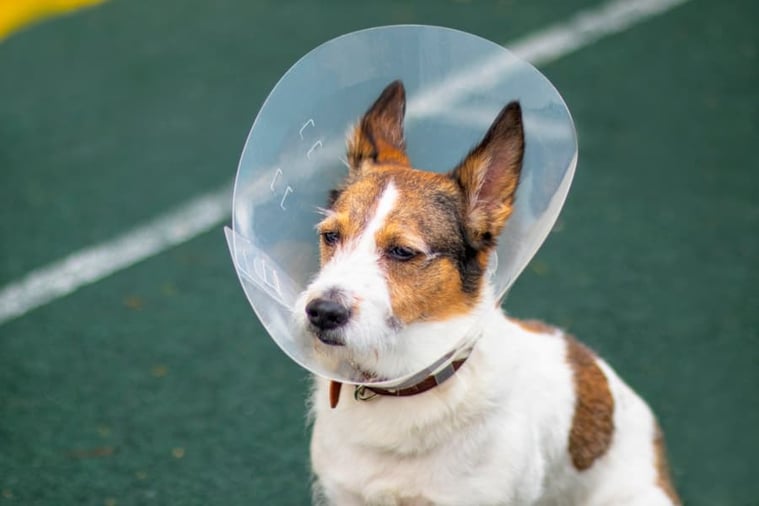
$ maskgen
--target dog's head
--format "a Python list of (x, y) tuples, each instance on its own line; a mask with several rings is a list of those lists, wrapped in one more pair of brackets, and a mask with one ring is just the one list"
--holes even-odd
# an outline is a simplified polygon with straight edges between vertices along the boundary
[(443, 174), (413, 169), (406, 154), (403, 127), (406, 93), (400, 80), (390, 84), (358, 122), (348, 140), (347, 158), (350, 170), (344, 183), (332, 193), (325, 217), (318, 225), (322, 269), (296, 304), (296, 318), (307, 339), (311, 339), (322, 358), (348, 360), (372, 379), (408, 373), (418, 358), (407, 356), (422, 328), (427, 340), (436, 324), (446, 323), (471, 313), (482, 299), (485, 270), (498, 235), (512, 212), (525, 146), (519, 103), (511, 102), (501, 111), (481, 141), (450, 174)]

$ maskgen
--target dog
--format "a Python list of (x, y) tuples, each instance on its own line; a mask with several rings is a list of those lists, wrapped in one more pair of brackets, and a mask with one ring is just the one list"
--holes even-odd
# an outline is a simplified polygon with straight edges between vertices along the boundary
[(400, 80), (387, 86), (349, 134), (347, 150), (348, 173), (344, 182), (332, 192), (318, 228), (322, 268), (297, 300), (294, 314), (301, 338), (311, 340), (319, 360), (349, 362), (369, 382), (414, 373), (473, 331), (477, 342), (436, 373), (407, 388), (397, 390), (355, 386), (354, 395), (341, 395), (340, 384), (317, 376), (311, 401), (313, 424), (310, 449), (316, 503), (342, 506), (505, 505), (672, 506), (680, 503), (668, 472), (662, 433), (648, 405), (600, 358), (569, 335), (544, 323), (512, 319), (503, 314), (486, 277), (489, 256), (514, 207), (525, 145), (520, 103), (512, 101), (502, 109), (480, 142), (449, 174), (413, 169), (406, 153), (404, 136), (405, 90)]

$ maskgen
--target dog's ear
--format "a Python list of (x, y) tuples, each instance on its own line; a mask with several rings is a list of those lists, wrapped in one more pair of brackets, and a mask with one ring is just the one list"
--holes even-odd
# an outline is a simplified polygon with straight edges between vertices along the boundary
[(388, 85), (354, 128), (348, 140), (347, 156), (351, 175), (355, 175), (360, 172), (365, 162), (398, 164), (409, 165), (409, 161), (405, 151), (405, 141), (403, 129), (403, 124), (406, 104), (404, 87), (401, 81), (397, 80)]
[(452, 172), (451, 176), (461, 187), (465, 196), (466, 229), (468, 237), (474, 247), (478, 249), (486, 248), (495, 244), (495, 240), (512, 212), (516, 189), (519, 181), (524, 151), (524, 138), (521, 108), (518, 102), (514, 101), (505, 106), (494, 121), (482, 140)]

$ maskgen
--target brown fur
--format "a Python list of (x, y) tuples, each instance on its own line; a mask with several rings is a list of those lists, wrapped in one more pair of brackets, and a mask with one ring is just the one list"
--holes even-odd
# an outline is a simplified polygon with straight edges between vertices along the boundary
[[(368, 223), (376, 208), (377, 203), (383, 188), (376, 178), (368, 177), (357, 181), (350, 186), (351, 191), (346, 195), (341, 194), (332, 206), (332, 213), (318, 225), (318, 231), (323, 234), (327, 232), (336, 232), (341, 238), (342, 242), (347, 242), (358, 237)], [(322, 265), (330, 259), (335, 250), (329, 247), (322, 241), (321, 246), (321, 253)]]
[(607, 379), (590, 350), (570, 336), (566, 336), (567, 360), (573, 371), (576, 396), (575, 410), (569, 436), (569, 451), (574, 467), (581, 471), (591, 467), (595, 460), (604, 455), (610, 446), (614, 432), (614, 402)]
[(663, 433), (657, 424), (654, 442), (653, 440), (655, 459), (655, 463), (657, 474), (657, 486), (662, 489), (667, 496), (676, 504), (681, 504), (674, 487), (670, 476)]
[(356, 176), (355, 172), (360, 172), (367, 161), (379, 164), (395, 164), (409, 166), (409, 161), (405, 151), (405, 141), (403, 129), (403, 122), (405, 111), (405, 91), (401, 81), (395, 81), (386, 88), (357, 124), (349, 140), (347, 155), (351, 171), (351, 177)]

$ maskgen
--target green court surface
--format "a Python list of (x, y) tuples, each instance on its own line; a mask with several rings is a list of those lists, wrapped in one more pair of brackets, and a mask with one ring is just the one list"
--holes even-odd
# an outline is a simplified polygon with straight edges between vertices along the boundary
[[(599, 351), (653, 406), (664, 428), (677, 487), (688, 506), (759, 506), (759, 209), (759, 165), (753, 150), (759, 140), (759, 3), (692, 0), (540, 67), (564, 95), (577, 124), (581, 163), (558, 226), (504, 303), (511, 314), (560, 324)], [(278, 78), (297, 58), (322, 41), (355, 29), (390, 23), (438, 24), (463, 29), (505, 44), (601, 4), (593, 0), (382, 2), (271, 2), (175, 0), (112, 0), (99, 7), (36, 24), (0, 44), (0, 290), (29, 272), (83, 248), (108, 240), (198, 195), (220, 188), (234, 177), (237, 159), (257, 109)], [(308, 438), (304, 404), (309, 386), (308, 376), (281, 353), (257, 323), (235, 276), (220, 227), (0, 325), (0, 505), (292, 505), (309, 503)]]

